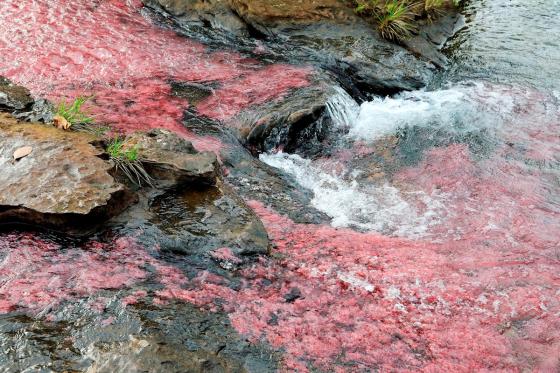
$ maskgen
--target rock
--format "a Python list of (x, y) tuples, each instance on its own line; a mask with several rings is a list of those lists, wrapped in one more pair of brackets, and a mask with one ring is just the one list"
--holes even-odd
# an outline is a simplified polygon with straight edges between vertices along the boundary
[(209, 255), (214, 250), (225, 247), (229, 248), (234, 255), (243, 256), (259, 254), (267, 255), (269, 251), (269, 239), (265, 228), (261, 221), (237, 194), (225, 184), (217, 187), (190, 188), (175, 191), (156, 197), (151, 203), (149, 208), (152, 213), (150, 220), (167, 238), (159, 241), (162, 249), (192, 256), (198, 254)]
[(147, 172), (155, 181), (156, 186), (161, 188), (168, 187), (177, 187), (187, 183), (191, 183), (215, 185), (219, 172), (219, 167), (216, 155), (211, 152), (197, 152), (190, 142), (169, 131), (161, 129), (157, 129), (144, 133), (136, 133), (129, 136), (125, 141), (128, 146), (137, 146), (141, 160)]
[[(112, 165), (98, 157), (102, 152), (90, 144), (93, 138), (83, 133), (60, 131), (51, 126), (21, 123), (7, 114), (0, 114), (0, 187), (2, 191), (0, 198), (0, 223), (24, 223), (66, 231), (70, 231), (85, 226), (93, 226), (123, 210), (130, 200), (123, 185), (117, 183), (109, 173)], [(16, 162), (12, 160), (15, 150), (24, 147), (31, 147), (33, 152)]]
[(400, 46), (382, 39), (372, 26), (357, 16), (352, 22), (344, 23), (324, 21), (280, 31), (282, 38), (294, 47), (294, 54), (301, 53), (298, 59), (321, 67), (334, 74), (343, 86), (352, 94), (351, 87), (355, 86), (363, 93), (373, 93), (381, 95), (392, 94), (404, 90), (413, 90), (423, 87), (431, 78), (435, 70), (432, 65), (419, 59), (408, 50)]
[(286, 50), (285, 46), (290, 44), (288, 54), (292, 53), (294, 61), (311, 63), (334, 73), (343, 79), (350, 79), (347, 89), (353, 84), (363, 91), (381, 94), (392, 94), (402, 90), (414, 90), (425, 86), (432, 75), (433, 67), (417, 58), (405, 48), (383, 39), (373, 27), (360, 17), (343, 1), (332, 0), (301, 1), (297, 0), (230, 0), (232, 8), (252, 27), (267, 35), (274, 40), (281, 41), (281, 50)]
[(0, 76), (0, 111), (12, 113), (17, 118), (23, 120), (35, 122), (42, 121), (40, 122), (48, 123), (52, 122), (54, 109), (51, 103), (44, 99), (34, 99), (27, 88), (15, 84), (5, 78)]
[(253, 157), (247, 150), (239, 149), (231, 149), (226, 152), (222, 152), (222, 159), (229, 172), (226, 179), (241, 195), (248, 196), (253, 200), (257, 200), (281, 214), (285, 215), (295, 222), (306, 224), (328, 224), (331, 220), (328, 216), (311, 206), (310, 202), (313, 197), (313, 193), (307, 189), (303, 188), (291, 177)]
[(302, 294), (299, 288), (295, 287), (294, 287), (290, 289), (290, 290), (286, 295), (285, 293), (284, 298), (287, 303), (292, 303), (296, 301), (298, 299), (302, 298)]
[(20, 111), (31, 108), (34, 103), (34, 100), (29, 92), (26, 88), (14, 84), (9, 80), (0, 76), (0, 110), (11, 112)]
[(164, 373), (171, 372), (189, 372), (194, 373), (217, 372), (244, 372), (242, 361), (220, 356), (212, 351), (207, 351), (200, 349), (192, 351), (182, 344), (172, 344), (164, 340), (151, 337), (140, 339), (132, 336), (130, 342), (123, 342), (107, 344), (104, 348), (99, 348), (93, 344), (89, 346), (86, 356), (93, 361), (92, 365), (88, 368), (88, 372), (103, 373), (111, 373), (116, 371)]
[(266, 151), (276, 148), (282, 148), (286, 151), (292, 151), (302, 145), (308, 144), (327, 127), (323, 128), (323, 122), (329, 119), (324, 117), (327, 101), (335, 94), (334, 87), (335, 83), (324, 80), (315, 80), (310, 86), (294, 90), (281, 99), (272, 101), (261, 105), (254, 106), (245, 110), (232, 120), (234, 126), (238, 132), (238, 136), (243, 143), (254, 151)]
[(172, 82), (171, 85), (173, 95), (182, 98), (187, 99), (190, 105), (195, 105), (204, 99), (212, 95), (214, 91), (215, 84), (209, 84), (207, 85), (198, 83), (190, 82)]
[[(347, 90), (351, 91), (350, 87), (356, 86), (365, 93), (391, 94), (403, 90), (412, 90), (420, 88), (427, 84), (433, 73), (434, 66), (415, 57), (413, 53), (402, 47), (381, 38), (377, 31), (342, 1), (330, 0), (300, 1), (296, 0), (230, 0), (227, 5), (230, 9), (229, 17), (242, 19), (248, 32), (240, 34), (237, 29), (229, 29), (230, 33), (238, 35), (233, 44), (249, 54), (256, 48), (250, 37), (260, 38), (261, 46), (257, 57), (298, 64), (316, 65), (319, 75), (324, 75), (324, 70), (335, 74)], [(225, 1), (211, 1), (195, 0), (171, 2), (167, 0), (145, 0), (146, 3), (166, 9), (184, 35), (197, 37), (197, 31), (185, 24), (183, 13), (177, 11), (180, 3), (188, 3), (191, 8), (203, 8), (211, 12), (217, 12), (226, 6)], [(208, 21), (204, 26), (223, 31), (224, 24), (217, 28)], [(206, 35), (197, 39), (212, 43), (216, 41)], [(356, 98), (361, 94), (353, 94)]]
[(419, 34), (405, 41), (404, 44), (408, 49), (417, 54), (430, 61), (439, 67), (445, 67), (447, 63), (447, 59), (440, 51), (444, 45), (464, 24), (464, 17), (458, 13), (451, 13), (439, 18), (436, 22), (426, 23), (420, 28)]
[(226, 30), (236, 35), (249, 36), (249, 31), (246, 24), (238, 17), (229, 5), (227, 0), (144, 0), (144, 3), (149, 6), (160, 6), (184, 24), (189, 25), (208, 26), (212, 28)]
[(272, 30), (275, 28), (285, 29), (293, 25), (300, 24), (308, 24), (327, 19), (335, 21), (347, 21), (354, 18), (353, 11), (341, 1), (337, 0), (303, 1), (297, 0), (230, 0), (230, 4), (235, 13), (241, 17), (245, 22), (264, 34), (275, 35), (277, 31)]

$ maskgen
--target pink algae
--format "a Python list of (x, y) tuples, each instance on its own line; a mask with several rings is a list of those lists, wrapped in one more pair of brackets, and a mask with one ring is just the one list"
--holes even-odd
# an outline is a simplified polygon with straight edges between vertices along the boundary
[(253, 341), (263, 340), (285, 351), (284, 368), (289, 371), (307, 371), (313, 367), (330, 370), (334, 365), (341, 371), (443, 371), (458, 372), (481, 371), (526, 371), (555, 372), (560, 365), (560, 234), (560, 214), (554, 209), (547, 179), (542, 172), (524, 166), (524, 162), (497, 157), (487, 160), (474, 161), (465, 145), (452, 145), (427, 151), (425, 160), (415, 167), (403, 170), (394, 178), (397, 184), (445, 196), (446, 212), (424, 239), (410, 240), (323, 226), (297, 224), (254, 201), (250, 203), (263, 221), (274, 244), (273, 259), (264, 259), (241, 272), (246, 281), (238, 292), (230, 289), (218, 278), (201, 275), (192, 281), (162, 271), (162, 282), (168, 286), (158, 296), (184, 300), (212, 310), (221, 309), (228, 312), (233, 326)]
[[(248, 286), (237, 292), (218, 290), (215, 283), (201, 283), (199, 289), (179, 297), (200, 304), (215, 297), (228, 300), (224, 306), (237, 330), (255, 340), (263, 338), (273, 346), (285, 349), (285, 366), (287, 370), (307, 371), (309, 364), (322, 368), (337, 364), (349, 371), (376, 369), (386, 371), (518, 371), (530, 369), (547, 372), (555, 370), (560, 362), (560, 265), (557, 247), (547, 249), (531, 247), (516, 251), (502, 246), (479, 247), (464, 251), (467, 245), (450, 241), (438, 244), (421, 241), (412, 241), (327, 227), (296, 224), (254, 202), (253, 206), (265, 223), (276, 246), (275, 255), (285, 259), (264, 261), (244, 271)], [(300, 290), (302, 296), (289, 303), (285, 297), (294, 287)]]
[(48, 242), (29, 234), (5, 234), (0, 241), (0, 254), (2, 258), (0, 265), (0, 312), (10, 312), (21, 308), (36, 313), (55, 307), (63, 301), (92, 295), (103, 289), (117, 289), (131, 285), (146, 278), (148, 274), (143, 267), (149, 256), (129, 239), (119, 238), (109, 246), (100, 243), (92, 242), (84, 249), (61, 249), (58, 245)]
[(281, 97), (290, 89), (307, 85), (309, 69), (283, 65), (264, 66), (256, 61), (232, 52), (209, 52), (204, 45), (157, 27), (141, 15), (141, 2), (120, 0), (96, 2), (65, 0), (61, 1), (47, 0), (7, 0), (0, 3), (0, 74), (31, 89), (34, 94), (54, 100), (70, 99), (80, 95), (94, 95), (90, 108), (99, 122), (104, 122), (125, 131), (144, 130), (152, 128), (166, 128), (183, 134), (205, 149), (220, 149), (217, 143), (205, 138), (200, 139), (184, 130), (180, 122), (184, 108), (188, 107), (188, 101), (171, 96), (170, 81), (217, 82), (219, 86), (211, 97), (199, 104), (201, 113), (220, 120), (228, 119), (250, 105), (261, 103)]
[[(283, 370), (305, 372), (313, 367), (341, 371), (423, 371), (427, 372), (512, 371), (555, 372), (560, 363), (560, 262), (558, 231), (549, 227), (558, 226), (558, 214), (538, 212), (549, 204), (542, 180), (514, 162), (504, 163), (498, 160), (474, 162), (465, 146), (452, 145), (427, 151), (425, 160), (416, 167), (404, 170), (396, 178), (396, 182), (412, 184), (428, 193), (433, 187), (448, 196), (449, 213), (425, 240), (411, 240), (318, 225), (297, 224), (256, 202), (249, 203), (263, 221), (274, 244), (272, 259), (263, 259), (239, 272), (243, 279), (239, 290), (230, 289), (226, 279), (204, 270), (191, 280), (178, 268), (155, 259), (131, 239), (116, 240), (113, 248), (94, 242), (82, 250), (64, 250), (29, 236), (9, 235), (2, 240), (2, 254), (0, 303), (3, 313), (22, 308), (38, 311), (65, 300), (96, 294), (100, 289), (130, 287), (146, 278), (145, 264), (155, 269), (155, 278), (164, 287), (154, 292), (154, 304), (161, 304), (174, 299), (191, 303), (211, 311), (225, 311), (238, 331), (255, 342), (264, 341), (284, 352)], [(148, 293), (139, 290), (123, 299), (123, 305), (132, 304)], [(221, 247), (212, 253), (218, 259), (230, 257), (230, 250)], [(502, 170), (502, 178), (492, 178), (489, 170)], [(550, 225), (540, 226), (545, 218)]]

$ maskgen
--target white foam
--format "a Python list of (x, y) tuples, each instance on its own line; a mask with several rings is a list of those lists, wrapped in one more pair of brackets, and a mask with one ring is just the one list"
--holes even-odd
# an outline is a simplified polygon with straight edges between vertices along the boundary
[(504, 95), (502, 91), (490, 89), (482, 83), (462, 85), (436, 91), (418, 91), (406, 92), (393, 97), (382, 98), (378, 97), (361, 105), (358, 117), (350, 126), (349, 137), (354, 139), (374, 141), (388, 135), (394, 134), (398, 129), (414, 126), (438, 128), (444, 127), (448, 131), (467, 131), (484, 128), (493, 128), (496, 124), (498, 117), (513, 111), (514, 103), (511, 96)]
[(326, 105), (328, 113), (333, 122), (336, 127), (346, 127), (352, 125), (357, 120), (360, 110), (360, 106), (345, 90), (339, 87), (335, 88), (336, 93), (327, 101)]
[[(260, 160), (293, 176), (299, 184), (313, 192), (312, 205), (332, 218), (331, 224), (335, 227), (348, 227), (366, 231), (374, 231), (385, 234), (409, 237), (419, 237), (425, 235), (429, 227), (437, 223), (437, 217), (441, 214), (437, 211), (443, 207), (437, 200), (420, 192), (409, 195), (405, 195), (396, 188), (386, 183), (379, 185), (361, 185), (355, 180), (356, 174), (348, 175), (337, 174), (323, 169), (318, 165), (297, 155), (279, 153), (275, 154), (261, 154)], [(423, 206), (428, 206), (424, 211), (420, 211), (404, 197), (423, 202)]]

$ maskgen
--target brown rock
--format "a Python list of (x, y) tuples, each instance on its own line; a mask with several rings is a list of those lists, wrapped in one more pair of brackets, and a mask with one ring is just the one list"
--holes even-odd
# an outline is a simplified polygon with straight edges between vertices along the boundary
[(352, 10), (339, 0), (229, 0), (230, 5), (239, 16), (249, 24), (262, 31), (266, 31), (267, 27), (275, 27), (280, 24), (293, 23), (310, 23), (322, 20), (326, 20), (347, 21), (353, 17)]
[[(2, 191), (0, 195), (0, 223), (24, 223), (62, 230), (73, 230), (79, 227), (93, 225), (121, 211), (128, 201), (124, 186), (117, 183), (109, 173), (111, 165), (99, 157), (100, 150), (91, 145), (92, 138), (87, 134), (57, 130), (53, 127), (39, 124), (23, 124), (6, 114), (0, 114), (0, 187)], [(13, 152), (23, 147), (31, 147), (33, 152), (13, 163)]]
[(197, 152), (190, 142), (167, 130), (157, 129), (144, 133), (136, 133), (128, 137), (126, 141), (128, 146), (137, 146), (141, 160), (146, 170), (155, 181), (157, 187), (169, 187), (187, 183), (194, 183), (214, 185), (219, 174), (219, 167), (216, 155), (212, 152)]

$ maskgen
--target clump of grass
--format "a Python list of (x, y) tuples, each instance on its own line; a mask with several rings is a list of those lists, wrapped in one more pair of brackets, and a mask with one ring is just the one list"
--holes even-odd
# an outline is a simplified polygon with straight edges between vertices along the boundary
[(410, 38), (415, 30), (416, 32), (416, 26), (413, 24), (415, 15), (413, 12), (412, 6), (403, 0), (393, 0), (386, 3), (384, 8), (379, 17), (379, 21), (378, 28), (380, 33), (383, 38), (394, 41), (401, 41)]
[(127, 145), (124, 139), (116, 136), (108, 143), (106, 150), (110, 158), (115, 164), (115, 168), (120, 171), (133, 183), (141, 187), (143, 183), (153, 187), (153, 180), (149, 174), (146, 171), (140, 159), (139, 150), (137, 145), (131, 146)]
[(416, 20), (424, 17), (430, 21), (444, 14), (444, 9), (453, 5), (458, 6), (461, 0), (353, 0), (356, 12), (365, 16), (372, 17), (377, 20), (377, 27), (382, 37), (389, 40), (401, 42), (411, 37), (417, 31)]
[(81, 124), (85, 125), (93, 123), (93, 118), (87, 114), (82, 110), (83, 105), (91, 98), (84, 96), (80, 96), (70, 102), (62, 101), (57, 105), (55, 114), (63, 118), (67, 121), (70, 126)]
[(56, 106), (54, 114), (54, 125), (60, 129), (66, 130), (71, 129), (78, 131), (87, 132), (99, 137), (106, 133), (111, 128), (94, 123), (94, 118), (84, 111), (83, 107), (91, 98), (91, 96), (80, 96), (70, 102), (62, 101)]

